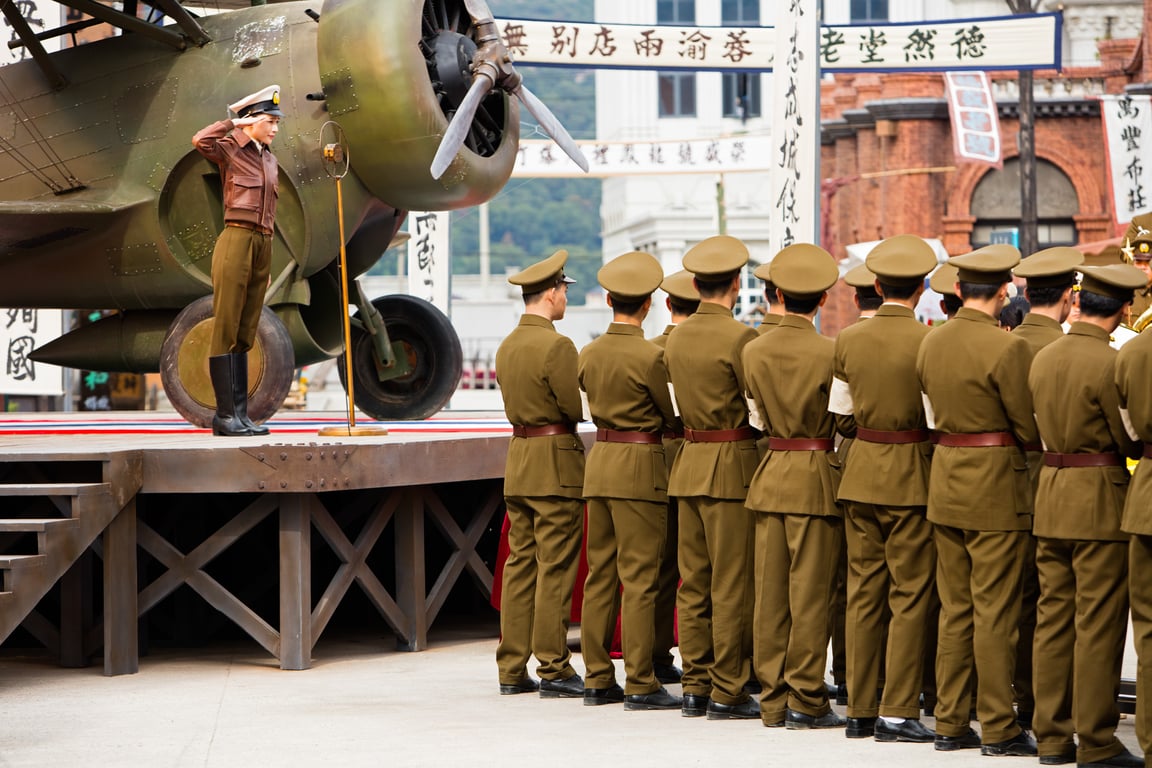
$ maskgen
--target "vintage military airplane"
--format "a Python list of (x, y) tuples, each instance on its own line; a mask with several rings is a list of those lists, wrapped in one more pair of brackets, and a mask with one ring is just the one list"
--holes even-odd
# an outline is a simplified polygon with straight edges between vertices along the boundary
[[(325, 171), (323, 126), (335, 120), (348, 138), (351, 172), (342, 181), (348, 276), (362, 275), (382, 256), (410, 210), (446, 210), (479, 204), (495, 195), (509, 178), (516, 155), (521, 102), (578, 163), (584, 159), (552, 114), (521, 85), (484, 0), (331, 0), (260, 4), (200, 18), (177, 0), (151, 0), (173, 23), (163, 27), (138, 19), (134, 0), (120, 11), (91, 0), (57, 0), (94, 19), (35, 33), (10, 2), (0, 7), (32, 58), (0, 70), (0, 307), (114, 309), (116, 313), (49, 343), (33, 354), (34, 360), (96, 371), (160, 372), (168, 399), (187, 420), (206, 427), (215, 408), (205, 360), (211, 317), (211, 254), (223, 222), (219, 170), (194, 152), (189, 139), (198, 128), (225, 117), (225, 105), (272, 82), (281, 85), (284, 118), (273, 146), (281, 169), (271, 284), (255, 347), (249, 355), (250, 416), (263, 420), (276, 411), (287, 395), (295, 368), (344, 353), (335, 186)], [(351, 345), (356, 405), (380, 419), (424, 418), (444, 406), (461, 376), (461, 345), (447, 318), (423, 301), (399, 294), (368, 302), (359, 291)], [(115, 24), (124, 34), (48, 54), (40, 41), (95, 23)]]

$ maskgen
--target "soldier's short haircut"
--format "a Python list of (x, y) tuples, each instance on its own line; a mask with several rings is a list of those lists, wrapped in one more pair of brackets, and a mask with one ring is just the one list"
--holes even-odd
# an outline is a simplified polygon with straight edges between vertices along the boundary
[(855, 290), (858, 307), (861, 311), (876, 310), (880, 307), (883, 302), (883, 298), (874, 288), (868, 287), (857, 287)]
[(815, 311), (819, 306), (821, 300), (825, 294), (821, 293), (814, 295), (808, 295), (800, 297), (796, 297), (785, 294), (783, 301), (786, 312), (794, 314), (807, 315)]
[(631, 317), (635, 317), (640, 313), (647, 298), (636, 300), (628, 300), (612, 298), (612, 309), (614, 314), (619, 314)]
[(885, 299), (907, 300), (911, 298), (920, 287), (920, 285), (909, 285), (895, 286), (880, 281), (880, 294)]
[(1055, 305), (1059, 303), (1065, 291), (1072, 286), (1071, 279), (1067, 285), (1056, 287), (1044, 287), (1040, 288), (1029, 286), (1026, 287), (1025, 294), (1031, 305), (1037, 307), (1047, 307)]
[(680, 315), (690, 315), (695, 313), (699, 306), (700, 301), (684, 300), (669, 296), (669, 300), (672, 313)]
[(1124, 304), (1132, 300), (1133, 294), (1129, 294), (1128, 299), (1121, 299), (1096, 293), (1082, 289), (1079, 293), (1079, 306), (1081, 315), (1093, 317), (1106, 318), (1112, 317), (1120, 311)]
[(1003, 284), (997, 284), (975, 283), (963, 281), (959, 281), (959, 290), (961, 298), (965, 300), (973, 299), (978, 300), (983, 300), (990, 299), (996, 296), (1002, 285)]
[(700, 277), (695, 278), (696, 287), (702, 298), (712, 299), (721, 297), (727, 294), (730, 288), (732, 281), (738, 274), (738, 272), (733, 272), (727, 275), (718, 277), (711, 277), (707, 279)]
[(942, 300), (944, 304), (946, 314), (954, 315), (962, 306), (962, 300), (954, 294), (942, 294)]

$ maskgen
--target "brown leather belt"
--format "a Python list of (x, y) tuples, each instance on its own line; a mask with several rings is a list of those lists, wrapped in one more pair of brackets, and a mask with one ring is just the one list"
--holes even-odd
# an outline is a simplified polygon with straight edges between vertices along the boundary
[(834, 440), (830, 438), (784, 438), (768, 437), (768, 449), (774, 451), (834, 451)]
[(946, 447), (1016, 447), (1018, 444), (1013, 434), (1008, 432), (987, 432), (983, 433), (940, 433), (937, 444)]
[(867, 442), (885, 444), (907, 444), (927, 442), (930, 438), (930, 432), (926, 429), (902, 430), (895, 431), (875, 430), (857, 426), (857, 438)]
[(685, 427), (684, 436), (688, 442), (734, 442), (745, 440), (755, 439), (755, 432), (749, 427), (719, 430), (696, 430)]
[(596, 432), (596, 440), (604, 442), (621, 443), (658, 444), (662, 444), (662, 435), (658, 432), (624, 431), (600, 428)]
[(1076, 467), (1091, 467), (1124, 466), (1125, 462), (1123, 457), (1119, 453), (1070, 454), (1044, 451), (1043, 461), (1046, 466), (1061, 468)]
[(662, 434), (662, 439), (684, 439), (685, 435), (683, 430), (665, 430)]
[(1038, 442), (1039, 443), (1028, 443), (1023, 445), (1022, 449), (1027, 452), (1034, 452), (1032, 453), (1040, 452), (1044, 451), (1043, 444)]
[(514, 425), (512, 429), (513, 436), (525, 438), (571, 434), (575, 434), (575, 425), (571, 423), (556, 423), (537, 426), (528, 426)]
[(226, 226), (244, 229), (268, 236), (272, 235), (272, 232), (249, 222), (235, 221), (226, 221)]

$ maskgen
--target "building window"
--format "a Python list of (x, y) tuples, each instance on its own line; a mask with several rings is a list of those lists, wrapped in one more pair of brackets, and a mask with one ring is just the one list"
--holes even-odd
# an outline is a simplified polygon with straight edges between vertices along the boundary
[(758, 26), (760, 22), (760, 15), (759, 0), (722, 0), (721, 13), (721, 22), (723, 26)]
[(888, 10), (888, 0), (850, 0), (850, 23), (885, 23), (889, 21)]
[[(696, 75), (691, 72), (667, 72), (658, 74), (659, 117), (696, 117)], [(657, 0), (657, 24), (695, 25), (695, 0)]]
[(761, 116), (761, 81), (758, 73), (724, 73), (722, 82), (723, 116), (727, 118), (747, 119)]

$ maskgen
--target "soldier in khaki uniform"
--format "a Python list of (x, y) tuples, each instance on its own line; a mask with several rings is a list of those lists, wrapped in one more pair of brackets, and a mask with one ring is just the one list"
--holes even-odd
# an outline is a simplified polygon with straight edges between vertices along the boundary
[(1125, 234), (1125, 245), (1122, 250), (1128, 259), (1146, 275), (1146, 285), (1135, 292), (1128, 322), (1133, 324), (1152, 304), (1152, 214), (1141, 214), (1133, 218)]
[(770, 276), (770, 262), (756, 266), (752, 274), (764, 283), (765, 312), (758, 327), (758, 334), (763, 334), (779, 325), (780, 321), (783, 316), (776, 293), (776, 287), (772, 282)]
[(829, 636), (828, 609), (842, 535), (842, 514), (835, 500), (840, 471), (834, 453), (835, 418), (827, 411), (832, 374), (833, 340), (820, 336), (812, 321), (839, 276), (835, 261), (827, 252), (812, 244), (796, 244), (780, 250), (771, 263), (771, 277), (787, 312), (778, 327), (744, 347), (743, 361), (749, 395), (769, 439), (768, 450), (757, 469), (748, 492), (747, 507), (755, 511), (755, 625), (754, 664), (763, 689), (759, 712), (765, 726), (795, 729), (843, 727), (845, 720), (831, 710), (823, 679)]
[[(653, 667), (657, 680), (664, 684), (681, 683), (682, 671), (675, 665), (671, 649), (675, 644), (675, 607), (679, 578), (677, 555), (678, 523), (678, 510), (676, 499), (670, 496), (668, 500), (667, 531), (661, 562), (656, 603), (656, 636), (653, 654)], [(663, 333), (649, 340), (663, 350), (673, 328), (696, 312), (700, 299), (690, 272), (682, 270), (663, 279), (659, 287), (667, 294), (666, 302), (671, 318)], [(666, 465), (669, 473), (684, 441), (682, 421), (676, 416), (669, 429), (665, 430), (663, 438)]]
[[(562, 250), (507, 279), (521, 288), (526, 308), (518, 325), (499, 346), (495, 363), (505, 412), (514, 429), (507, 455), (504, 492), (509, 520), (509, 555), (504, 568), (501, 602), (501, 638), (496, 651), (501, 695), (539, 691), (542, 697), (583, 697), (583, 681), (571, 666), (567, 631), (582, 536), (585, 456), (581, 440), (575, 435), (575, 424), (583, 417), (577, 377), (577, 352), (571, 340), (555, 331), (553, 322), (563, 318), (567, 304), (567, 287), (574, 281), (563, 274), (568, 252)], [(539, 661), (540, 685), (528, 675), (526, 665), (532, 653)]]
[(958, 280), (958, 269), (953, 265), (946, 263), (940, 265), (931, 275), (929, 281), (929, 287), (941, 295), (940, 309), (945, 315), (947, 320), (953, 319), (962, 305), (961, 299), (955, 292), (955, 287)]
[[(979, 747), (985, 755), (1036, 755), (1035, 741), (1016, 723), (1012, 690), (1025, 537), (1031, 528), (1032, 497), (1022, 445), (1038, 441), (1026, 377), (1031, 354), (1026, 342), (999, 329), (995, 317), (1004, 302), (1012, 268), (1019, 263), (1019, 251), (1010, 245), (992, 245), (950, 260), (959, 270), (959, 291), (964, 303), (955, 318), (928, 335), (921, 345), (916, 365), (930, 426), (940, 431), (930, 474), (928, 517), (933, 524), (937, 555), (937, 584), (941, 602), (937, 662), (936, 749), (944, 751)], [(983, 733), (979, 736), (970, 728), (970, 688), (973, 656), (978, 676), (977, 710)]]
[(870, 318), (874, 316), (884, 300), (875, 287), (875, 281), (876, 277), (865, 263), (857, 266), (847, 272), (844, 276), (844, 283), (854, 289), (853, 301), (858, 310), (860, 319)]
[[(1040, 251), (1023, 260), (1013, 271), (1015, 275), (1026, 280), (1025, 296), (1030, 304), (1030, 311), (1012, 332), (1028, 342), (1033, 355), (1065, 334), (1062, 326), (1071, 312), (1075, 270), (1084, 260), (1083, 254), (1071, 247), (1055, 247)], [(1032, 675), (1034, 638), (1036, 625), (1036, 608), (1039, 597), (1039, 584), (1036, 566), (1036, 541), (1033, 535), (1025, 539), (1024, 573), (1022, 577), (1022, 600), (1015, 673), (1013, 684), (1016, 696), (1017, 718), (1022, 727), (1030, 730), (1035, 704)], [(1043, 461), (1041, 444), (1025, 445), (1032, 488), (1035, 494)]]
[[(598, 272), (598, 282), (607, 291), (614, 318), (606, 333), (585, 346), (579, 355), (578, 376), (581, 389), (585, 392), (597, 439), (588, 457), (584, 486), (587, 503), (587, 578), (584, 587), (581, 626), (581, 643), (586, 669), (584, 705), (595, 705), (624, 700), (626, 710), (680, 709), (681, 698), (670, 696), (655, 677), (652, 664), (655, 635), (655, 609), (667, 514), (667, 476), (662, 439), (663, 429), (675, 419), (661, 349), (643, 339), (642, 323), (651, 306), (651, 295), (664, 278), (660, 263), (648, 253), (630, 252), (611, 261)], [(610, 654), (622, 585), (622, 640), (626, 682), (623, 691), (615, 681), (615, 670)]]
[(1130, 266), (1084, 267), (1080, 298), (1081, 318), (1066, 335), (1037, 353), (1028, 376), (1038, 425), (1045, 449), (1036, 500), (1034, 526), (1041, 593), (1035, 635), (1035, 729), (1041, 764), (1076, 763), (1080, 765), (1143, 766), (1144, 760), (1130, 754), (1114, 734), (1120, 715), (1116, 704), (1127, 624), (1127, 537), (1119, 529), (1129, 479), (1124, 456), (1139, 457), (1142, 446), (1125, 432), (1114, 375), (1116, 352), (1109, 345), (1109, 336), (1120, 324), (1135, 289), (1144, 286), (1144, 274)]
[[(849, 564), (848, 617), (848, 722), (846, 734), (849, 738), (875, 737), (878, 741), (932, 742), (935, 735), (918, 720), (925, 651), (925, 626), (933, 603), (936, 561), (931, 526), (926, 517), (930, 463), (930, 444), (916, 369), (918, 349), (930, 330), (915, 319), (914, 309), (924, 289), (924, 277), (937, 265), (935, 253), (923, 239), (912, 235), (901, 235), (884, 240), (869, 253), (865, 267), (873, 273), (883, 302), (870, 322), (851, 325), (837, 337), (829, 411), (856, 418), (857, 432), (838, 493), (846, 508), (846, 534)], [(878, 708), (876, 693), (883, 673), (883, 700)], [(888, 631), (887, 653), (882, 645), (885, 627)]]
[(742, 689), (749, 676), (746, 639), (745, 604), (752, 561), (752, 516), (743, 503), (758, 460), (753, 431), (749, 425), (741, 351), (757, 332), (731, 317), (740, 288), (740, 270), (748, 261), (747, 247), (735, 237), (713, 236), (694, 246), (683, 258), (684, 268), (693, 273), (702, 300), (696, 313), (679, 324), (670, 334), (664, 356), (685, 430), (685, 442), (672, 468), (668, 494), (677, 497), (679, 508), (679, 568), (682, 581), (677, 600), (683, 673), (683, 715), (716, 719), (759, 718), (759, 705)]

